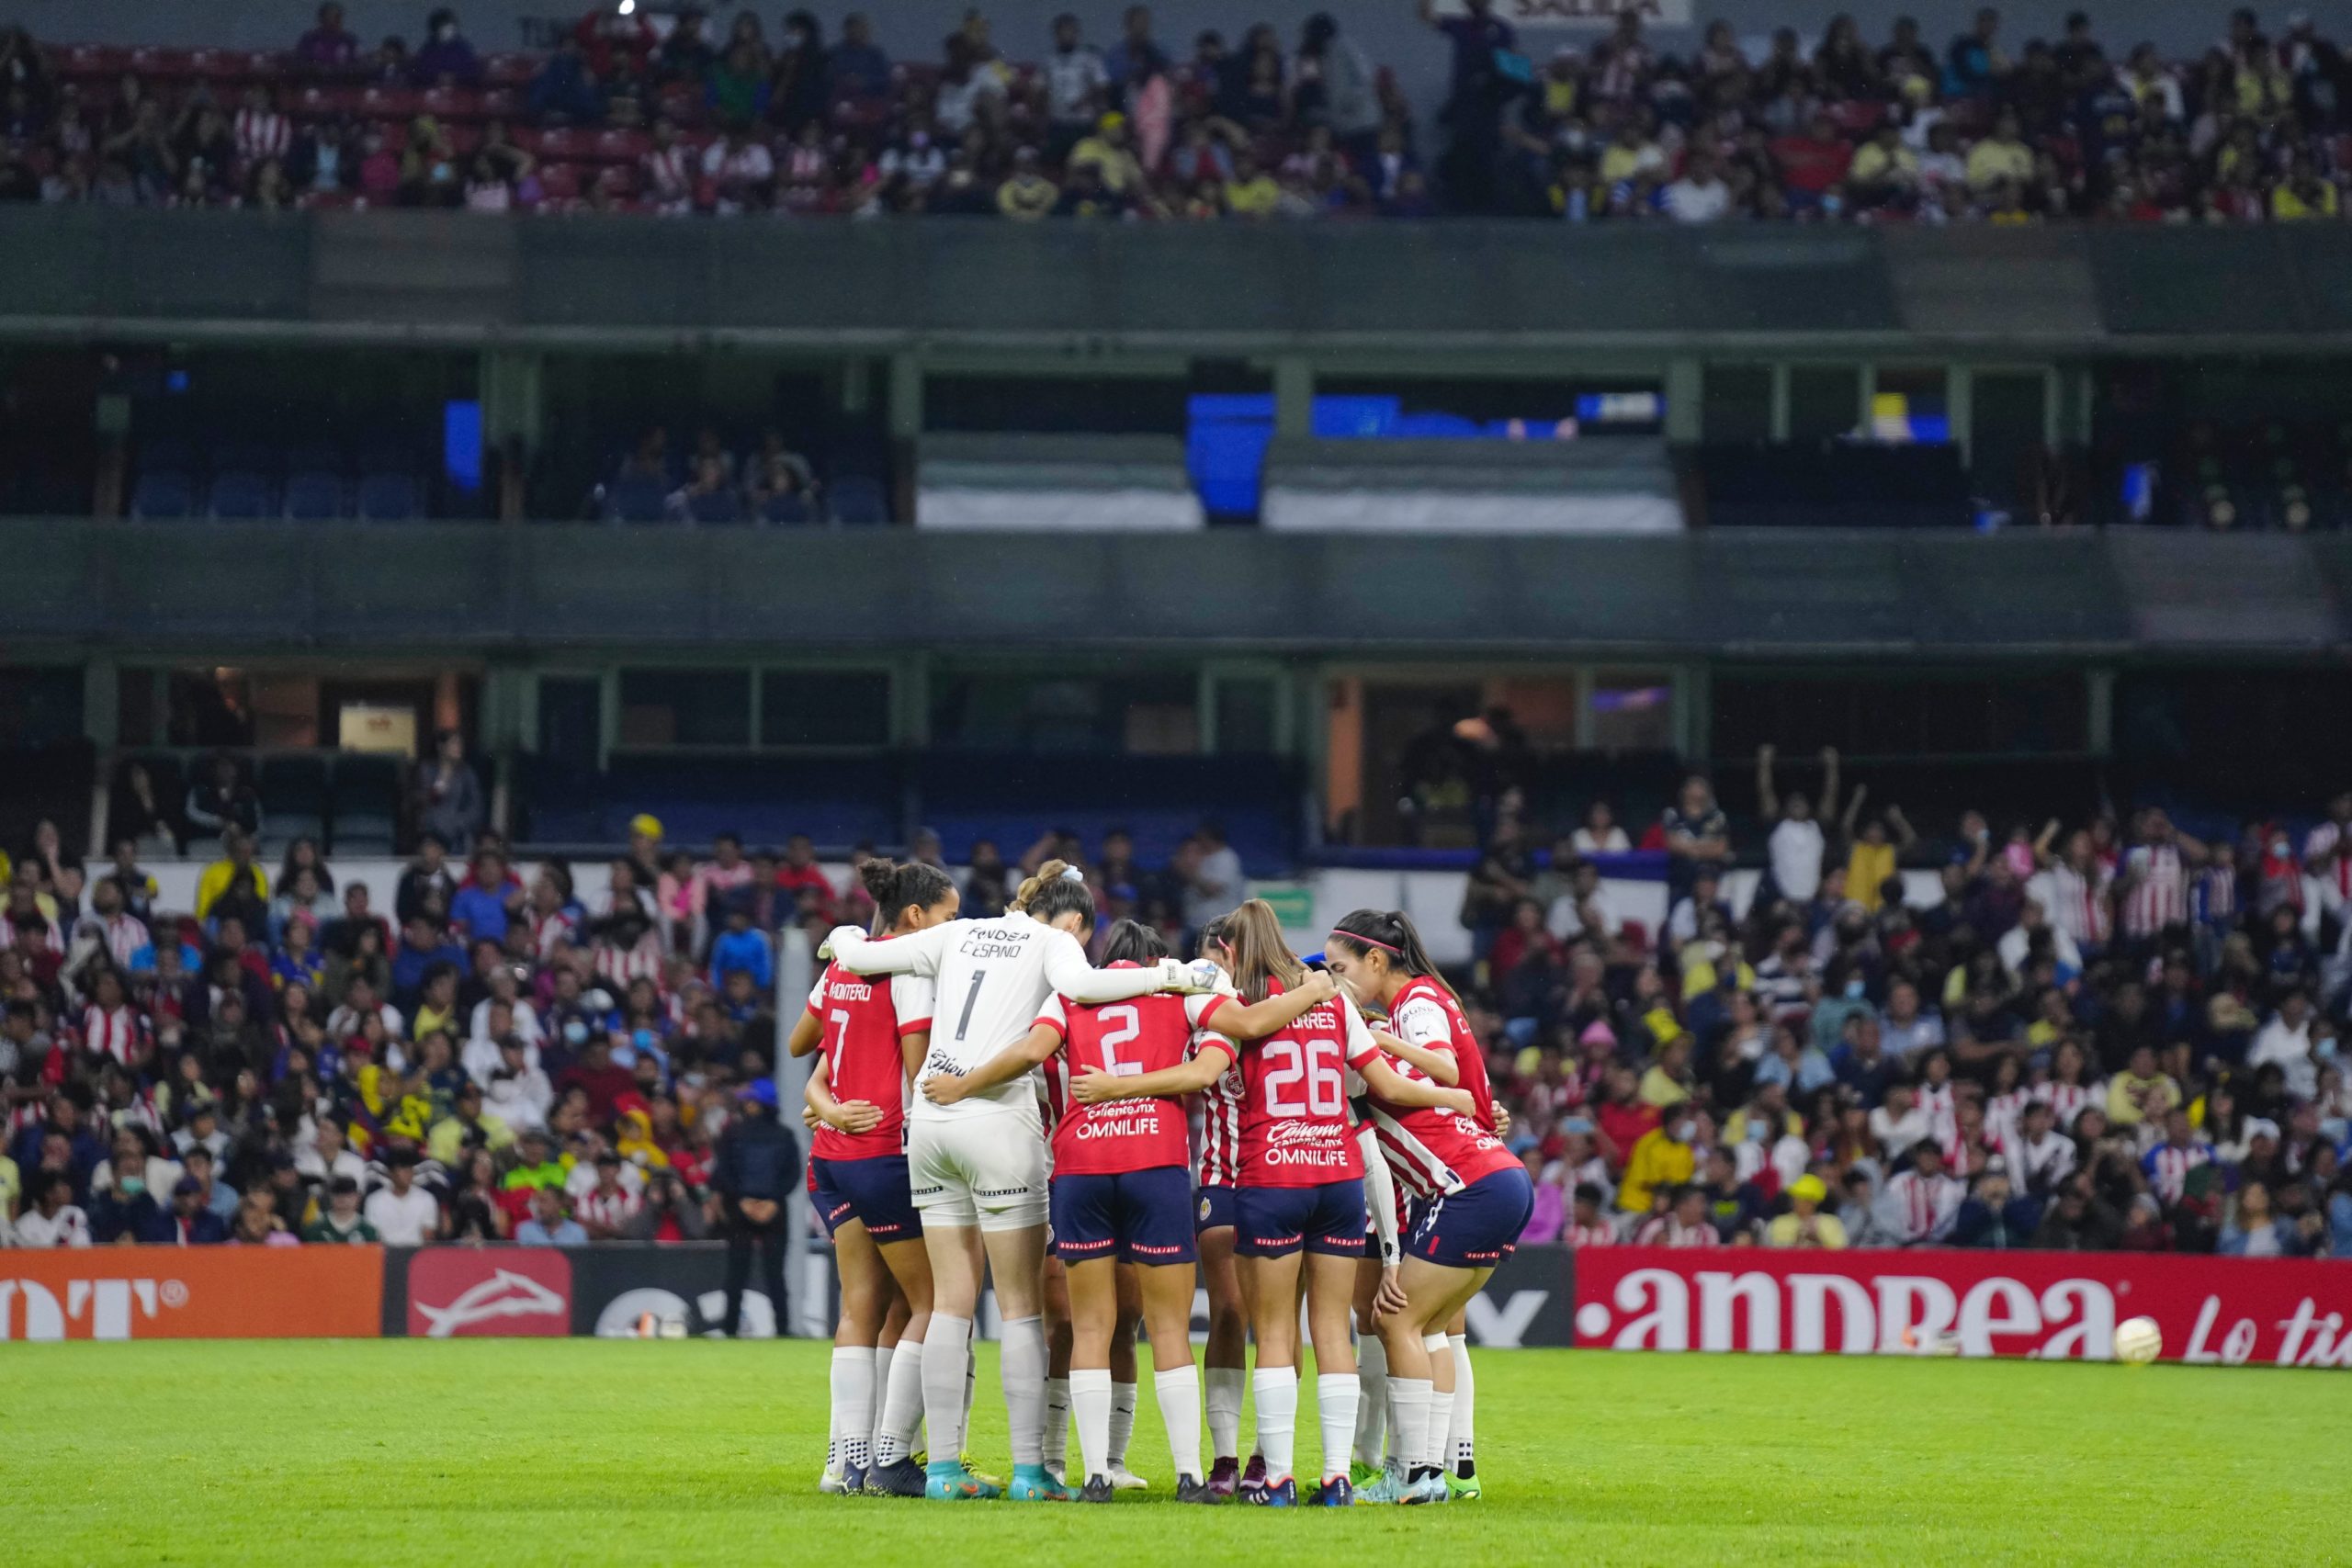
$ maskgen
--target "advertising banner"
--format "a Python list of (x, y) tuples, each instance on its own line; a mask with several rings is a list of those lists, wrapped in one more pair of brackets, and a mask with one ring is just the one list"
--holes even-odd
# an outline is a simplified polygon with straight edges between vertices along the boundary
[[(657, 1331), (698, 1337), (725, 1327), (725, 1247), (718, 1243), (623, 1244), (562, 1248), (503, 1245), (434, 1247), (390, 1250), (385, 1278), (380, 1331), (387, 1337), (444, 1337), (567, 1336), (631, 1337), (649, 1313)], [(744, 1333), (749, 1337), (773, 1337), (776, 1331), (775, 1312), (765, 1294), (754, 1287), (744, 1295)]]
[(384, 1252), (378, 1247), (111, 1247), (51, 1250), (0, 1249), (0, 1341), (16, 1340), (374, 1337), (378, 1332), (384, 1276)]
[(1575, 1344), (1591, 1348), (1861, 1354), (1942, 1354), (2109, 1359), (2117, 1324), (2144, 1315), (2160, 1325), (2163, 1359), (2195, 1362), (2343, 1368), (2352, 1364), (2352, 1262), (2148, 1254), (1937, 1250), (1842, 1251), (1595, 1247), (1577, 1257)]
[[(1691, 0), (1495, 0), (1491, 14), (1521, 30), (1540, 30), (1550, 28), (1598, 29), (1613, 26), (1622, 14), (1634, 14), (1647, 26), (1678, 28), (1691, 27), (1694, 15)], [(1463, 0), (1441, 0), (1435, 8), (1439, 16), (1461, 16), (1469, 14)]]

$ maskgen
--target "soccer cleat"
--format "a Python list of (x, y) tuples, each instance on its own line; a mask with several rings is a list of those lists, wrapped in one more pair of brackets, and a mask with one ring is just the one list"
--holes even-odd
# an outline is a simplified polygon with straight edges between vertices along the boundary
[(959, 1461), (966, 1472), (988, 1485), (992, 1486), (1001, 1492), (1006, 1484), (1003, 1479), (996, 1474), (981, 1470), (975, 1462), (971, 1453), (967, 1450), (959, 1456)]
[(1357, 1460), (1351, 1463), (1349, 1479), (1353, 1486), (1360, 1492), (1375, 1482), (1384, 1474), (1383, 1466)]
[(869, 1488), (871, 1472), (870, 1466), (844, 1465), (842, 1495), (856, 1495), (865, 1494)]
[(1078, 1496), (1077, 1501), (1089, 1504), (1110, 1504), (1114, 1499), (1115, 1488), (1112, 1480), (1101, 1473), (1089, 1478)]
[(1452, 1501), (1476, 1501), (1481, 1495), (1481, 1484), (1479, 1477), (1475, 1474), (1465, 1477), (1449, 1472), (1444, 1479)]
[(1196, 1476), (1179, 1475), (1174, 1500), (1180, 1504), (1215, 1505), (1224, 1500), (1214, 1489), (1211, 1483)]
[(1232, 1457), (1220, 1457), (1214, 1461), (1206, 1483), (1212, 1501), (1225, 1501), (1234, 1497), (1238, 1488), (1239, 1468), (1238, 1460)]
[(1017, 1502), (1062, 1502), (1071, 1500), (1072, 1495), (1067, 1486), (1047, 1472), (1041, 1466), (1016, 1466), (1010, 1486), (1004, 1493), (1010, 1500)]
[(989, 1500), (1001, 1495), (1001, 1487), (977, 1474), (957, 1461), (944, 1461), (930, 1468), (926, 1476), (923, 1496), (931, 1500), (959, 1501)]
[(830, 1495), (842, 1495), (850, 1490), (844, 1471), (829, 1466), (820, 1473), (820, 1494)]
[(1442, 1473), (1432, 1472), (1411, 1483), (1406, 1488), (1400, 1499), (1405, 1505), (1423, 1505), (1447, 1502), (1448, 1493)]
[(1113, 1461), (1107, 1473), (1114, 1490), (1122, 1492), (1149, 1490), (1150, 1482), (1131, 1472), (1123, 1461)]
[(865, 1485), (866, 1495), (905, 1497), (922, 1497), (925, 1494), (926, 1472), (922, 1466), (908, 1458), (888, 1465), (876, 1467), (867, 1472)]
[(1374, 1479), (1359, 1486), (1355, 1499), (1358, 1503), (1371, 1505), (1389, 1505), (1402, 1502), (1408, 1483), (1401, 1466), (1392, 1463), (1374, 1472)]
[(1262, 1502), (1259, 1495), (1264, 1492), (1268, 1483), (1264, 1459), (1261, 1453), (1253, 1452), (1249, 1459), (1238, 1484), (1238, 1494), (1244, 1502)]
[(1263, 1483), (1255, 1491), (1243, 1494), (1245, 1501), (1255, 1506), (1276, 1507), (1294, 1507), (1298, 1506), (1296, 1483), (1292, 1477), (1283, 1477), (1280, 1481)]
[(1354, 1492), (1351, 1483), (1345, 1475), (1325, 1478), (1313, 1494), (1309, 1506), (1320, 1507), (1346, 1507), (1353, 1505)]

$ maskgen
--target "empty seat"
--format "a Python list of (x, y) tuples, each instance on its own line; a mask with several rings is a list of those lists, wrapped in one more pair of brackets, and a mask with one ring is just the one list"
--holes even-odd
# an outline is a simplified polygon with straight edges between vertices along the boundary
[(284, 514), (290, 519), (305, 521), (334, 518), (344, 514), (344, 488), (342, 480), (334, 473), (312, 469), (297, 472), (289, 476), (285, 491)]
[(710, 524), (733, 524), (743, 520), (742, 509), (737, 494), (732, 489), (727, 489), (693, 497), (687, 508), (694, 522)]
[(846, 474), (836, 479), (831, 489), (831, 513), (835, 522), (846, 525), (877, 525), (890, 522), (889, 509), (885, 488), (879, 478), (862, 474)]
[(357, 491), (357, 513), (362, 518), (379, 521), (408, 521), (416, 518), (420, 510), (418, 488), (415, 479), (408, 474), (379, 472), (366, 475), (360, 479)]
[(227, 469), (215, 476), (209, 495), (209, 511), (217, 518), (244, 520), (268, 517), (275, 513), (273, 486), (265, 475), (247, 469)]
[(607, 488), (604, 513), (605, 520), (638, 523), (647, 523), (662, 521), (668, 494), (662, 481), (648, 476), (624, 476)]
[(158, 470), (142, 473), (134, 490), (131, 503), (131, 514), (138, 518), (186, 518), (194, 511), (194, 486), (189, 475), (179, 471)]
[(759, 516), (762, 521), (774, 525), (806, 525), (819, 520), (804, 495), (797, 493), (772, 496), (760, 508)]

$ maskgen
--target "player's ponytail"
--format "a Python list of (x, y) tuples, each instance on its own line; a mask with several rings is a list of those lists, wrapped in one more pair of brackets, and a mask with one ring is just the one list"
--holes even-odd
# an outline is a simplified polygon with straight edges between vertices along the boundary
[(1106, 965), (1125, 962), (1148, 965), (1169, 955), (1167, 942), (1157, 929), (1130, 919), (1123, 919), (1112, 925), (1102, 953), (1102, 963)]
[(857, 869), (862, 883), (876, 906), (875, 923), (878, 933), (899, 930), (910, 908), (930, 911), (956, 894), (954, 882), (943, 869), (920, 863), (896, 863), (872, 856)]
[(1247, 1002), (1255, 1003), (1269, 995), (1270, 982), (1278, 980), (1287, 989), (1304, 980), (1306, 971), (1289, 949), (1275, 910), (1263, 898), (1247, 900), (1227, 917), (1223, 938), (1229, 943), (1233, 955), (1232, 978)]
[(1402, 910), (1379, 911), (1368, 909), (1354, 910), (1338, 921), (1330, 934), (1329, 942), (1360, 958), (1378, 953), (1391, 968), (1410, 976), (1433, 978), (1451, 994), (1454, 994), (1429, 954), (1411, 919)]
[(1081, 923), (1091, 925), (1094, 917), (1093, 898), (1079, 869), (1057, 858), (1045, 863), (1035, 875), (1023, 879), (1008, 906), (1048, 925), (1064, 913), (1076, 913), (1081, 917)]

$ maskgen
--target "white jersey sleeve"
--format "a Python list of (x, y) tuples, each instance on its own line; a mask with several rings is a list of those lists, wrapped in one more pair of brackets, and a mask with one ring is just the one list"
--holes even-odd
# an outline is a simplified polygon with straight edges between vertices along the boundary
[(932, 1027), (935, 1008), (936, 984), (933, 978), (918, 973), (910, 972), (894, 976), (891, 983), (892, 1000), (899, 1032), (901, 1036), (927, 1031)]
[(910, 935), (878, 942), (861, 932), (843, 927), (834, 935), (832, 961), (850, 972), (863, 976), (895, 975), (911, 972), (928, 976), (938, 976), (943, 956), (957, 931), (972, 922), (950, 921)]
[(1126, 969), (1095, 969), (1087, 961), (1084, 950), (1070, 933), (1045, 927), (1046, 934), (1043, 955), (1045, 976), (1053, 991), (1080, 1005), (1097, 1005), (1125, 1000), (1154, 993), (1162, 988), (1160, 969), (1156, 965)]

